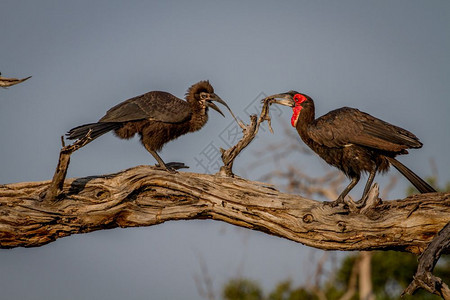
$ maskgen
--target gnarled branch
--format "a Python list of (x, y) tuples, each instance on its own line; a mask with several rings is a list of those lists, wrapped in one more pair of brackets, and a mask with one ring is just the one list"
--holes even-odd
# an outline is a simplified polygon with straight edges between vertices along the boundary
[(418, 268), (413, 280), (403, 293), (404, 294), (413, 294), (417, 289), (422, 288), (429, 292), (440, 296), (446, 300), (450, 299), (450, 287), (440, 279), (432, 274), (434, 268), (442, 253), (450, 248), (450, 221), (434, 238), (419, 258), (419, 263)]
[(0, 74), (0, 86), (1, 88), (5, 88), (18, 84), (27, 80), (30, 78), (31, 78), (31, 76), (21, 79), (13, 78), (9, 78), (1, 76), (1, 72)]
[(58, 162), (53, 178), (46, 192), (42, 194), (46, 201), (52, 201), (56, 200), (60, 195), (62, 191), (68, 168), (70, 161), (70, 157), (72, 153), (88, 144), (92, 140), (91, 135), (92, 129), (82, 138), (77, 140), (74, 144), (65, 147), (64, 139), (65, 138), (61, 137), (62, 145)]
[(450, 193), (419, 194), (400, 200), (382, 202), (361, 212), (351, 212), (347, 209), (329, 207), (320, 202), (293, 195), (282, 193), (267, 185), (242, 179), (192, 173), (180, 173), (172, 174), (146, 166), (139, 166), (115, 174), (66, 180), (58, 201), (45, 201), (40, 195), (48, 189), (49, 181), (0, 185), (0, 248), (40, 246), (65, 236), (109, 228), (122, 227), (149, 226), (172, 220), (213, 219), (283, 237), (316, 248), (334, 250), (359, 250), (392, 249), (407, 251), (418, 254), (422, 252), (435, 235), (450, 221)]
[(262, 122), (266, 121), (268, 122), (269, 130), (273, 132), (271, 125), (271, 120), (269, 114), (270, 99), (263, 100), (263, 105), (259, 118), (255, 115), (251, 115), (250, 118), (251, 123), (248, 125), (242, 124), (244, 123), (238, 121), (234, 115), (233, 116), (236, 121), (243, 131), (243, 136), (239, 142), (235, 145), (226, 150), (221, 149), (222, 154), (221, 157), (224, 164), (219, 171), (219, 175), (233, 177), (232, 167), (235, 159), (243, 149), (245, 149), (253, 140), (258, 132), (260, 126)]

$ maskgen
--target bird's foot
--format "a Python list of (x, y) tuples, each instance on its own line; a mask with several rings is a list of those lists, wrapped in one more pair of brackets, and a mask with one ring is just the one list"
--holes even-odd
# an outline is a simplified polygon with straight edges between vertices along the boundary
[(364, 197), (363, 195), (363, 198), (362, 198), (356, 202), (357, 209), (358, 208), (360, 209), (365, 207), (366, 205), (367, 200), (367, 196)]
[(347, 199), (340, 197), (334, 201), (328, 202), (323, 202), (325, 206), (326, 205), (332, 207), (336, 207), (342, 204), (343, 208), (350, 211), (355, 211), (356, 209), (356, 205), (354, 201), (348, 196), (349, 198)]
[(366, 194), (364, 194), (360, 200), (356, 203), (357, 207), (358, 208), (362, 211), (377, 207), (382, 201), (379, 197), (379, 187), (377, 183), (375, 183)]
[(185, 163), (177, 162), (168, 162), (170, 163), (166, 163), (163, 167), (158, 164), (155, 165), (156, 168), (163, 170), (165, 170), (171, 173), (177, 173), (177, 170), (185, 168), (189, 168), (190, 167), (184, 164)]
[(331, 201), (323, 202), (325, 206), (326, 205), (332, 207), (336, 207), (340, 205), (341, 204), (345, 205), (346, 203), (342, 197), (340, 197), (334, 201)]

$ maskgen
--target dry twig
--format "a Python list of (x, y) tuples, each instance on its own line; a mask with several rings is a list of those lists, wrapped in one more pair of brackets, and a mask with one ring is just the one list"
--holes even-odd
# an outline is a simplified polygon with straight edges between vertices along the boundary
[(440, 296), (446, 300), (450, 300), (450, 290), (448, 285), (442, 281), (442, 279), (437, 277), (432, 274), (434, 268), (441, 255), (446, 251), (450, 249), (450, 221), (434, 238), (419, 258), (419, 264), (413, 280), (401, 295), (407, 294), (412, 295), (417, 289), (422, 288), (429, 292)]
[(0, 87), (5, 88), (18, 84), (27, 80), (32, 77), (30, 76), (22, 79), (12, 78), (2, 77), (0, 72)]
[(71, 154), (82, 147), (86, 145), (91, 141), (91, 134), (92, 130), (89, 130), (87, 134), (82, 138), (76, 141), (71, 145), (65, 146), (64, 139), (65, 138), (61, 137), (62, 147), (57, 165), (52, 181), (49, 186), (47, 190), (42, 195), (45, 201), (55, 201), (61, 195), (69, 164)]
[(243, 149), (245, 149), (253, 140), (258, 132), (260, 124), (265, 121), (267, 121), (269, 125), (269, 130), (273, 132), (271, 125), (269, 114), (269, 109), (270, 101), (264, 101), (263, 107), (259, 118), (255, 115), (251, 115), (250, 118), (251, 123), (249, 125), (245, 125), (238, 122), (238, 123), (243, 130), (243, 137), (237, 144), (226, 150), (221, 149), (222, 155), (222, 160), (224, 164), (220, 169), (218, 173), (220, 176), (235, 177), (232, 171), (232, 167), (235, 159)]

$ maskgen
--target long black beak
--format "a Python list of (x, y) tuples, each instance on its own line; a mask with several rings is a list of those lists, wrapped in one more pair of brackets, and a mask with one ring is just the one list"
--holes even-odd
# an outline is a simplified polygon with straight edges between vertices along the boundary
[(283, 93), (279, 94), (275, 94), (267, 97), (263, 100), (270, 99), (270, 104), (274, 103), (287, 106), (293, 107), (295, 106), (295, 102), (292, 97), (289, 93)]
[(224, 100), (222, 100), (219, 96), (214, 93), (213, 92), (207, 100), (206, 99), (205, 105), (215, 110), (220, 113), (224, 118), (225, 116), (223, 113), (212, 101), (215, 101), (222, 104), (223, 105), (231, 112), (231, 110)]
[(210, 101), (215, 101), (220, 103), (226, 107), (234, 119), (240, 127), (244, 129), (245, 128), (243, 123), (236, 118), (236, 117), (230, 108), (226, 103), (226, 102), (222, 100), (219, 96), (214, 93), (213, 93), (209, 95), (209, 97), (205, 103), (206, 106), (210, 107), (218, 112), (223, 116), (225, 117), (221, 110), (213, 103)]

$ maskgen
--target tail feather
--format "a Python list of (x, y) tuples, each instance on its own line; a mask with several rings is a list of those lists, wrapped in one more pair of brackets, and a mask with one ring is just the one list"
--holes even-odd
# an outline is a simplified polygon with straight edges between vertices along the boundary
[(437, 191), (426, 182), (412, 171), (404, 165), (394, 158), (390, 157), (387, 157), (388, 161), (404, 176), (415, 186), (420, 193), (428, 193), (435, 192)]
[(110, 122), (100, 122), (98, 123), (94, 123), (82, 125), (77, 127), (73, 128), (66, 133), (67, 138), (72, 140), (75, 139), (79, 139), (85, 136), (90, 131), (88, 130), (92, 130), (90, 136), (93, 140), (100, 136), (112, 130), (119, 128), (121, 124), (120, 123)]

